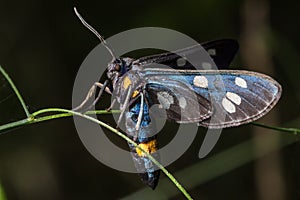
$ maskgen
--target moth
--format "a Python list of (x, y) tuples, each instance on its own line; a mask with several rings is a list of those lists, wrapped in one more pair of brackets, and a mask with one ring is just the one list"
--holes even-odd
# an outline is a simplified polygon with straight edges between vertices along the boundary
[[(87, 102), (94, 92), (96, 87), (102, 88), (92, 105), (94, 105), (105, 91), (115, 97), (110, 108), (118, 100), (121, 112), (117, 124), (125, 120), (126, 134), (138, 144), (138, 146), (159, 160), (157, 137), (154, 133), (155, 129), (149, 110), (154, 105), (158, 105), (159, 109), (164, 110), (166, 118), (177, 123), (194, 123), (209, 128), (224, 128), (237, 126), (254, 121), (266, 114), (273, 108), (280, 98), (282, 90), (280, 84), (270, 77), (256, 72), (239, 70), (227, 70), (238, 49), (238, 43), (231, 39), (225, 39), (208, 42), (176, 51), (134, 59), (130, 58), (118, 58), (108, 46), (102, 36), (85, 21), (75, 9), (76, 14), (84, 25), (96, 35), (112, 56), (112, 60), (107, 67), (107, 79), (103, 84), (98, 83), (92, 87), (84, 101), (75, 110), (81, 109)], [(155, 169), (155, 164), (138, 148), (129, 143), (129, 146), (135, 166), (143, 182), (153, 189), (157, 186), (160, 171)], [(204, 49), (208, 52), (216, 65), (220, 70), (198, 70), (188, 61), (184, 60), (181, 55), (192, 55)], [(156, 68), (157, 64), (165, 65), (170, 68)]]

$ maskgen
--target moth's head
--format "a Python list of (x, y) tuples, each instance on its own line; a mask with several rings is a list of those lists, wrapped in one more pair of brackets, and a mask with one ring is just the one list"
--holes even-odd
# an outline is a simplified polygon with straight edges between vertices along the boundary
[(133, 60), (134, 59), (128, 58), (115, 58), (117, 59), (113, 59), (108, 65), (107, 70), (107, 75), (108, 79), (114, 82), (114, 80), (116, 80), (129, 70), (131, 68), (131, 64)]
[(121, 59), (114, 59), (113, 61), (108, 64), (107, 71), (107, 75), (108, 79), (112, 80), (120, 76), (122, 66), (122, 62)]

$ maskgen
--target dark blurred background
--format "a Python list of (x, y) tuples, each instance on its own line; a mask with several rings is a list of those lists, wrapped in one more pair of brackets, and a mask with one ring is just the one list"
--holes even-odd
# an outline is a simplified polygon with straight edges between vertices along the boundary
[[(300, 2), (296, 1), (263, 0), (191, 1), (155, 1), (136, 0), (132, 1), (44, 1), (31, 0), (27, 1), (0, 1), (0, 64), (12, 78), (23, 96), (31, 113), (42, 108), (54, 107), (71, 108), (72, 89), (76, 74), (84, 58), (99, 42), (96, 37), (86, 30), (80, 23), (73, 11), (73, 6), (77, 7), (86, 20), (107, 37), (129, 29), (146, 26), (163, 27), (176, 30), (188, 35), (199, 42), (222, 38), (234, 38), (240, 42), (240, 50), (231, 67), (233, 69), (246, 69), (269, 74), (283, 85), (283, 95), (277, 107), (259, 121), (271, 125), (300, 128), (299, 58), (300, 48), (299, 14)], [(133, 199), (140, 199), (139, 194), (145, 199), (184, 199), (169, 180), (162, 180), (155, 191), (147, 188), (141, 183), (137, 175), (117, 171), (102, 164), (89, 154), (81, 142), (76, 132), (72, 118), (65, 118), (32, 125), (8, 131), (0, 136), (0, 199), (20, 200), (45, 199), (118, 199), (122, 198)], [(206, 130), (201, 127), (196, 139), (186, 153), (168, 168), (188, 190), (195, 199), (252, 199), (269, 200), (300, 199), (300, 165), (299, 156), (300, 150), (297, 138), (293, 134), (255, 127), (254, 125), (245, 125), (240, 127), (224, 130), (219, 141), (211, 153), (205, 158), (200, 160), (197, 156)], [(0, 125), (25, 118), (19, 102), (3, 76), (0, 74)], [(161, 136), (161, 141), (167, 141), (174, 136), (166, 134)], [(140, 192), (135, 196), (129, 196), (135, 192)]]

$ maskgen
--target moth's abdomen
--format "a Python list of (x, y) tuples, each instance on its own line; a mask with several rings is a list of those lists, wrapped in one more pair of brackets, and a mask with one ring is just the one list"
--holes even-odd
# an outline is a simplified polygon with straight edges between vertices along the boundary
[(142, 121), (137, 131), (136, 126), (138, 120), (138, 116), (141, 108), (141, 104), (138, 100), (136, 103), (132, 105), (128, 112), (126, 114), (126, 131), (127, 135), (137, 143), (140, 148), (138, 148), (129, 143), (129, 145), (134, 164), (140, 177), (143, 182), (153, 189), (155, 189), (159, 179), (160, 172), (157, 167), (146, 155), (141, 149), (150, 154), (156, 159), (159, 159), (157, 139), (157, 135), (153, 135), (155, 132), (155, 125), (151, 121), (149, 113), (149, 109), (147, 104), (144, 104), (143, 109)]

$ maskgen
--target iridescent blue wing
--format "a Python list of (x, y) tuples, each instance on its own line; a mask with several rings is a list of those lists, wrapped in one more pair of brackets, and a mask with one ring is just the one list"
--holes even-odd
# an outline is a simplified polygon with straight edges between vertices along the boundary
[[(204, 50), (207, 51), (219, 69), (224, 69), (228, 68), (236, 53), (239, 47), (237, 41), (232, 39), (221, 39), (219, 40), (211, 41), (200, 44), (202, 45), (198, 45), (175, 51), (173, 54), (172, 52), (148, 56), (140, 58), (134, 62), (135, 65), (139, 65), (143, 66), (152, 63), (156, 63), (168, 66), (174, 69), (196, 69), (191, 63), (187, 61), (183, 63), (178, 60), (182, 57), (179, 55), (185, 55), (192, 58), (194, 54), (199, 59), (199, 53)], [(202, 66), (197, 66), (200, 67)]]
[(151, 103), (157, 104), (166, 110), (168, 119), (181, 123), (194, 122), (198, 121), (200, 125), (211, 128), (220, 128), (236, 126), (253, 121), (261, 117), (271, 110), (280, 98), (281, 92), (281, 85), (268, 76), (255, 72), (235, 70), (180, 70), (173, 70), (148, 68), (142, 71), (145, 77), (147, 83), (145, 88)]

